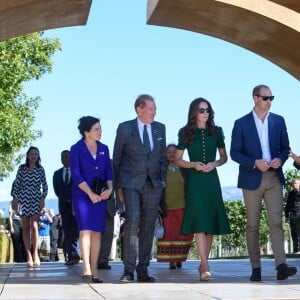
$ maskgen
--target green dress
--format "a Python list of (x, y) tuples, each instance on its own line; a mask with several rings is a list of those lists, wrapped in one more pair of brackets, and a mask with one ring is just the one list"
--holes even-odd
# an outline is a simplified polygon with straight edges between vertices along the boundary
[[(187, 187), (187, 201), (181, 228), (181, 233), (184, 234), (204, 232), (213, 235), (228, 234), (231, 232), (223, 201), (220, 183), (216, 168), (212, 171), (208, 173), (201, 172), (193, 168), (189, 169)], [(215, 161), (218, 148), (225, 148), (224, 137), (223, 132), (221, 127), (217, 127), (216, 133), (212, 136), (208, 136), (208, 129), (197, 129), (194, 141), (188, 146), (179, 138), (178, 149), (183, 150), (187, 149), (190, 161), (199, 161), (205, 163)]]

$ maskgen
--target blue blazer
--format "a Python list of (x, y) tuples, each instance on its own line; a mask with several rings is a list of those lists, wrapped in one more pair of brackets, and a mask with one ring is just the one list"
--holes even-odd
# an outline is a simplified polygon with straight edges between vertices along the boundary
[[(238, 187), (253, 190), (257, 189), (260, 186), (262, 178), (262, 172), (254, 167), (255, 159), (262, 159), (262, 150), (254, 119), (252, 111), (250, 113), (235, 121), (235, 122), (232, 132), (230, 155), (232, 159), (239, 164)], [(289, 146), (289, 141), (286, 126), (283, 117), (269, 112), (268, 122), (269, 140), (271, 159), (280, 158), (283, 166), (288, 157), (290, 147)], [(285, 181), (282, 169), (282, 167), (276, 170), (276, 172), (282, 185), (284, 185)]]

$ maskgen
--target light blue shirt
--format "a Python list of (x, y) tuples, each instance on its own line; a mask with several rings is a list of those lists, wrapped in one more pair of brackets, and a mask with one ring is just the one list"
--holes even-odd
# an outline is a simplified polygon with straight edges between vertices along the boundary
[(262, 158), (268, 161), (269, 162), (271, 162), (272, 158), (271, 157), (269, 142), (268, 127), (268, 123), (269, 111), (267, 114), (263, 123), (262, 121), (257, 115), (254, 109), (253, 110), (253, 115), (260, 142), (262, 150)]

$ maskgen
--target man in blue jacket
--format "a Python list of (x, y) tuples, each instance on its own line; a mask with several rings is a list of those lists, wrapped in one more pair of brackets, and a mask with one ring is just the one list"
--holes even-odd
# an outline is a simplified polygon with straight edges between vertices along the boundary
[(258, 85), (253, 90), (252, 94), (254, 102), (254, 108), (250, 113), (235, 121), (234, 127), (232, 131), (232, 137), (230, 153), (232, 160), (236, 161), (239, 165), (238, 187), (242, 188), (246, 209), (247, 219), (246, 234), (248, 251), (252, 269), (251, 281), (261, 281), (261, 269), (259, 239), (259, 227), (262, 199), (264, 199), (267, 211), (270, 230), (270, 235), (277, 273), (277, 280), (284, 280), (293, 275), (298, 271), (295, 267), (289, 267), (286, 263), (286, 257), (284, 249), (284, 233), (282, 225), (283, 201), (283, 186), (285, 182), (282, 167), (289, 155), (289, 140), (285, 123), (283, 117), (269, 112), (274, 97), (269, 87), (265, 85)]

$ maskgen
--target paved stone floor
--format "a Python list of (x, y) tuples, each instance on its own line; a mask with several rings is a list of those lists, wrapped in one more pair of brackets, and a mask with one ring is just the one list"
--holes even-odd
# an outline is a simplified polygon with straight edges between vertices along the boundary
[(210, 260), (212, 279), (208, 282), (200, 282), (197, 270), (199, 261), (190, 261), (183, 263), (183, 269), (169, 270), (167, 264), (152, 262), (149, 268), (149, 273), (157, 278), (155, 283), (140, 283), (120, 284), (119, 279), (124, 267), (121, 262), (111, 262), (112, 269), (100, 271), (105, 282), (101, 284), (88, 284), (83, 282), (81, 278), (82, 265), (67, 267), (62, 262), (50, 263), (42, 263), (39, 268), (27, 268), (25, 264), (0, 264), (0, 299), (7, 300), (30, 299), (77, 299), (81, 300), (90, 299), (168, 299), (172, 300), (211, 299), (300, 299), (300, 260), (296, 259), (289, 259), (288, 264), (298, 267), (299, 273), (285, 281), (277, 281), (273, 258), (262, 260), (262, 273), (263, 281), (259, 283), (253, 283), (249, 281), (250, 266), (248, 259), (239, 259), (229, 260)]

